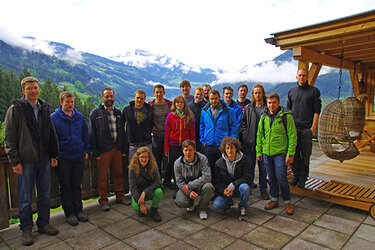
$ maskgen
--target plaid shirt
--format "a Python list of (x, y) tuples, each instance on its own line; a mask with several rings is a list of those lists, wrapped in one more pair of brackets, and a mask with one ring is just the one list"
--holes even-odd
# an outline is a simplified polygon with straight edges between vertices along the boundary
[(111, 135), (113, 142), (116, 142), (117, 138), (116, 122), (116, 118), (114, 114), (114, 111), (113, 110), (109, 111), (107, 110), (109, 113), (108, 117), (109, 127), (111, 134)]

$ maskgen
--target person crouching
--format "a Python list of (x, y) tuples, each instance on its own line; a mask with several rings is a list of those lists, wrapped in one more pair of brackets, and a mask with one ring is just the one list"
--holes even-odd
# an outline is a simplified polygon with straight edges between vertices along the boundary
[(144, 203), (148, 200), (152, 200), (151, 211), (151, 218), (156, 222), (160, 222), (161, 218), (157, 210), (160, 203), (162, 199), (163, 193), (161, 186), (161, 180), (156, 161), (151, 151), (148, 147), (140, 147), (136, 152), (131, 160), (129, 167), (129, 188), (131, 192), (132, 198), (132, 203), (133, 209), (137, 211), (139, 217), (144, 217), (147, 213), (147, 209)]

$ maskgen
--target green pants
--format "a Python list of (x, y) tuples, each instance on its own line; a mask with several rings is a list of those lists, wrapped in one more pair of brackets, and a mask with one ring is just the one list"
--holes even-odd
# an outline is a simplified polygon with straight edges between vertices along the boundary
[[(152, 200), (152, 204), (151, 207), (158, 208), (159, 205), (161, 201), (163, 196), (163, 192), (161, 188), (156, 188), (153, 193), (147, 194), (145, 197), (145, 201), (150, 200)], [(138, 211), (140, 210), (139, 206), (132, 196), (132, 206), (134, 210)]]

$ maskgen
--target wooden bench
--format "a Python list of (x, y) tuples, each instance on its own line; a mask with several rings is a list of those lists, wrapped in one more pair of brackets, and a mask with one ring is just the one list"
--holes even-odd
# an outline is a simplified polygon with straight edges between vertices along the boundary
[[(363, 210), (368, 211), (372, 218), (375, 219), (375, 189), (373, 188), (359, 186), (333, 180), (329, 181), (326, 181), (315, 178), (309, 177), (303, 189), (296, 186), (290, 185), (290, 189), (291, 193), (312, 198), (334, 203)], [(288, 180), (294, 176), (290, 168), (288, 171)]]

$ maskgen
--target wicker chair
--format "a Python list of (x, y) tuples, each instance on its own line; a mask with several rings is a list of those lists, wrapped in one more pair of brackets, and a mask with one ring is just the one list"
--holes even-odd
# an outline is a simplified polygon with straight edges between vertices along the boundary
[(363, 131), (365, 119), (365, 110), (363, 105), (357, 98), (348, 98), (343, 102), (338, 99), (332, 102), (325, 107), (321, 113), (319, 121), (318, 134), (318, 138), (320, 146), (324, 154), (333, 159), (341, 161), (352, 159), (359, 155), (359, 151), (353, 142), (354, 140), (358, 138)]

